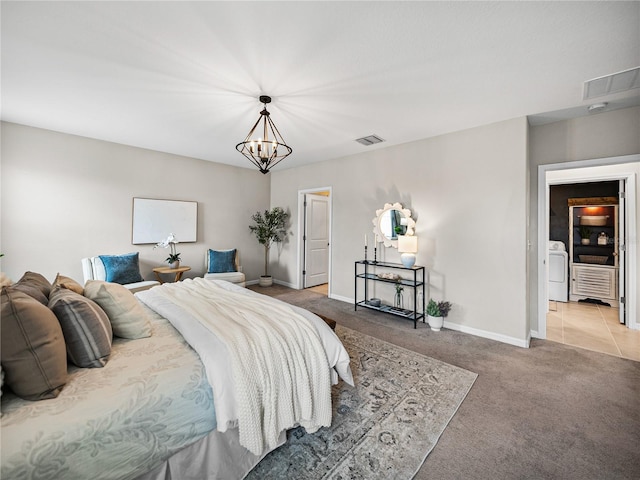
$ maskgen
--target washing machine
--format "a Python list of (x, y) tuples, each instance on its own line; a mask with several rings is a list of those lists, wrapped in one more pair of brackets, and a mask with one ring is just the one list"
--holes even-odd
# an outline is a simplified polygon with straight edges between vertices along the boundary
[(549, 300), (565, 302), (568, 302), (568, 292), (569, 288), (568, 281), (568, 254), (565, 245), (562, 241), (549, 241)]

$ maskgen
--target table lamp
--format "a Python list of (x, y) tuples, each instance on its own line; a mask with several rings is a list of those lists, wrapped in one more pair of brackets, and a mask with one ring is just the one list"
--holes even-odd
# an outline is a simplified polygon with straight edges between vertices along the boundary
[(398, 235), (398, 250), (401, 254), (401, 262), (405, 267), (410, 268), (415, 264), (416, 258), (415, 253), (418, 251), (417, 246), (417, 236)]

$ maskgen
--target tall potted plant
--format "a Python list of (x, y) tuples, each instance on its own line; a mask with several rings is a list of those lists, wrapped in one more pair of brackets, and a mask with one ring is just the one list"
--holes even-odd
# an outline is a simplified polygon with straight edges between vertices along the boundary
[(254, 224), (249, 226), (250, 230), (254, 233), (259, 243), (265, 247), (265, 262), (264, 275), (261, 276), (259, 282), (260, 286), (271, 286), (273, 282), (272, 277), (268, 274), (269, 253), (271, 245), (275, 242), (282, 242), (286, 235), (286, 224), (289, 214), (280, 207), (274, 207), (273, 209), (264, 211), (264, 213), (258, 212), (251, 216)]

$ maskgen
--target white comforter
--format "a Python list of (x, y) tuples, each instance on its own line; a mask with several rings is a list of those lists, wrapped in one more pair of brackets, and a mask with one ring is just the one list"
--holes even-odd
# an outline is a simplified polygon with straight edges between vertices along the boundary
[(329, 376), (333, 372), (331, 380), (337, 382), (333, 366), (344, 380), (353, 385), (348, 354), (333, 331), (317, 316), (301, 309), (226, 282), (200, 279), (189, 279), (179, 283), (167, 284), (136, 294), (141, 301), (170, 320), (201, 357), (214, 393), (218, 430), (223, 431), (232, 426), (239, 426), (241, 444), (253, 453), (258, 454), (276, 447), (280, 432), (301, 423), (310, 433), (331, 423)]

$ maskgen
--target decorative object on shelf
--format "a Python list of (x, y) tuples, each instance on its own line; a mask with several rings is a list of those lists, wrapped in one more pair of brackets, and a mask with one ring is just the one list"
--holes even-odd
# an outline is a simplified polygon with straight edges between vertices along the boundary
[(585, 215), (583, 216), (579, 216), (579, 224), (587, 226), (605, 226), (609, 217), (608, 215)]
[(368, 242), (368, 236), (366, 233), (364, 236), (364, 260), (366, 261), (368, 260), (367, 256)]
[(381, 300), (378, 298), (371, 298), (368, 303), (370, 305), (376, 307), (380, 307), (381, 305)]
[(263, 110), (260, 112), (260, 116), (244, 140), (236, 145), (236, 149), (252, 162), (264, 174), (268, 173), (270, 169), (292, 153), (292, 148), (287, 145), (271, 118), (270, 114), (267, 110), (266, 105), (271, 102), (271, 97), (263, 95), (258, 98), (264, 106)]
[(375, 235), (379, 237), (381, 242), (383, 242), (385, 247), (397, 247), (398, 243), (398, 235), (414, 235), (415, 222), (411, 217), (411, 210), (402, 207), (401, 203), (385, 203), (384, 207), (376, 211), (376, 216), (372, 221), (374, 226), (373, 231)]
[(401, 262), (405, 267), (410, 268), (414, 265), (416, 260), (417, 246), (417, 237), (413, 235), (398, 235), (398, 250), (401, 254)]
[(250, 231), (254, 233), (259, 243), (265, 247), (265, 273), (260, 277), (259, 282), (260, 286), (271, 286), (273, 282), (272, 278), (268, 273), (269, 250), (272, 244), (282, 242), (285, 238), (287, 233), (286, 228), (286, 223), (289, 217), (289, 213), (285, 212), (281, 207), (274, 207), (273, 209), (264, 211), (264, 213), (258, 212), (251, 217), (255, 224), (249, 226)]
[(440, 331), (444, 323), (444, 319), (448, 314), (452, 306), (450, 302), (444, 301), (437, 302), (431, 298), (427, 305), (427, 309), (426, 309), (431, 329), (435, 331)]
[(377, 253), (378, 235), (376, 234), (374, 234), (374, 259), (373, 264), (377, 263)]
[(597, 243), (599, 245), (608, 245), (609, 238), (607, 234), (605, 232), (601, 232), (598, 236)]
[(169, 264), (169, 267), (173, 269), (178, 268), (180, 264), (180, 254), (176, 250), (176, 244), (179, 243), (174, 233), (170, 233), (168, 237), (164, 240), (156, 244), (154, 249), (159, 247), (164, 248), (170, 248), (170, 253), (165, 261)]
[(581, 244), (584, 245), (589, 245), (590, 241), (591, 229), (583, 225), (582, 224), (579, 228), (579, 232), (581, 239)]
[(396, 294), (395, 292), (394, 303), (395, 308), (401, 309), (405, 308), (403, 306), (403, 291), (404, 289), (401, 283), (397, 283), (395, 286)]
[(377, 274), (377, 277), (383, 279), (395, 281), (401, 280), (402, 277), (398, 274), (396, 274), (389, 272), (385, 272)]
[(580, 254), (578, 255), (580, 262), (584, 263), (604, 265), (607, 261), (609, 257), (605, 255), (588, 255)]

